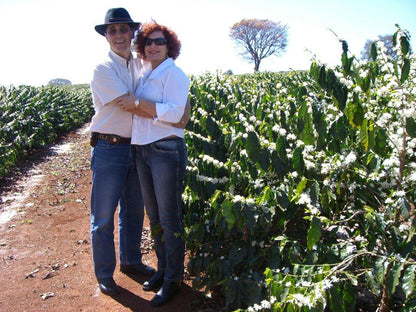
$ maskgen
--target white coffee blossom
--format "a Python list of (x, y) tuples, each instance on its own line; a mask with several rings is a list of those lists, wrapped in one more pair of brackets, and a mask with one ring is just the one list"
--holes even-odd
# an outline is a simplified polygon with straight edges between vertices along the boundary
[(321, 166), (321, 173), (322, 175), (326, 175), (330, 173), (332, 169), (332, 165), (329, 163), (322, 163)]
[(297, 140), (297, 137), (293, 134), (289, 134), (287, 137), (288, 140), (295, 141)]
[(261, 305), (262, 309), (270, 309), (271, 307), (271, 303), (269, 301), (265, 300), (263, 300), (262, 302), (261, 300)]
[(217, 178), (213, 178), (201, 175), (197, 175), (196, 177), (199, 181), (204, 182), (209, 182), (213, 184), (219, 184), (226, 183), (230, 180), (229, 179), (228, 177)]
[(298, 293), (294, 293), (296, 294), (292, 294), (292, 300), (289, 300), (296, 304), (300, 306), (314, 307), (313, 306), (313, 302), (312, 302), (310, 297), (308, 296), (303, 296), (305, 295)]
[(310, 194), (302, 193), (298, 201), (298, 204), (302, 204), (309, 205), (311, 204), (311, 199), (309, 195)]
[(235, 197), (234, 195), (233, 202), (236, 203), (241, 202), (245, 202), (245, 198), (244, 197), (240, 195), (236, 195)]
[(359, 93), (363, 92), (362, 91), (360, 87), (361, 86), (357, 86), (354, 88), (354, 92)]
[(343, 163), (344, 166), (346, 166), (356, 161), (357, 157), (355, 153), (355, 152), (351, 151), (353, 152), (350, 152), (344, 160)]
[(405, 191), (397, 191), (393, 193), (393, 197), (400, 198), (402, 198), (406, 196), (406, 195)]

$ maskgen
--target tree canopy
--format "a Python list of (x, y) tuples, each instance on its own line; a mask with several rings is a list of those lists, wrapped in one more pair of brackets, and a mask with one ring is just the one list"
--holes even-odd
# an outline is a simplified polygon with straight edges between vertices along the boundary
[(252, 19), (244, 19), (237, 23), (236, 23), (231, 27), (230, 36), (242, 49), (241, 56), (245, 59), (254, 62), (254, 70), (255, 72), (259, 70), (260, 64), (263, 59), (272, 55), (279, 56), (285, 52), (287, 45), (287, 36), (288, 26), (281, 23), (268, 20)]
[(394, 48), (393, 39), (393, 35), (386, 35), (382, 36), (379, 36), (377, 40), (372, 40), (368, 39), (365, 44), (363, 49), (361, 52), (361, 59), (367, 61), (371, 59), (371, 48), (372, 44), (378, 41), (383, 42), (386, 49), (386, 55), (390, 56), (394, 59), (397, 54), (395, 50), (394, 52), (393, 46)]
[(50, 80), (48, 83), (48, 85), (58, 86), (59, 85), (70, 85), (72, 84), (70, 80), (61, 78), (57, 78)]

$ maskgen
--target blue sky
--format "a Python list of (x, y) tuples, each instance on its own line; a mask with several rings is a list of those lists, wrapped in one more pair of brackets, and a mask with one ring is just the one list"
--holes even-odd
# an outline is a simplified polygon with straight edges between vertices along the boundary
[(244, 60), (238, 55), (235, 45), (229, 37), (230, 27), (244, 18), (266, 19), (287, 24), (289, 28), (287, 53), (280, 57), (271, 57), (261, 61), (260, 70), (275, 71), (297, 69), (309, 69), (312, 53), (323, 62), (331, 65), (340, 64), (341, 47), (332, 31), (348, 42), (351, 51), (358, 57), (367, 39), (375, 39), (380, 35), (393, 34), (396, 30), (396, 22), (412, 35), (411, 45), (416, 51), (416, 0), (221, 0), (217, 1), (201, 0), (112, 1), (104, 0), (0, 0), (0, 28), (2, 32), (2, 42), (0, 50), (0, 85), (18, 85), (22, 84), (38, 86), (47, 84), (49, 80), (56, 78), (68, 79), (73, 83), (89, 83), (94, 65), (103, 59), (108, 50), (106, 39), (95, 32), (94, 25), (103, 23), (106, 10), (112, 7), (125, 7), (135, 21), (147, 22), (153, 19), (172, 28), (178, 35), (182, 43), (182, 51), (176, 63), (188, 74), (231, 70), (235, 74), (252, 73), (254, 65)]

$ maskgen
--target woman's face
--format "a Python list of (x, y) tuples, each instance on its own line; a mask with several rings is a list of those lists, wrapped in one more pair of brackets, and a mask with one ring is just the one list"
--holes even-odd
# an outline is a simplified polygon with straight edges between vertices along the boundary
[(144, 48), (146, 60), (150, 62), (153, 68), (157, 67), (160, 64), (168, 57), (167, 41), (164, 36), (162, 31), (155, 31), (149, 35), (149, 36), (145, 41), (145, 50)]

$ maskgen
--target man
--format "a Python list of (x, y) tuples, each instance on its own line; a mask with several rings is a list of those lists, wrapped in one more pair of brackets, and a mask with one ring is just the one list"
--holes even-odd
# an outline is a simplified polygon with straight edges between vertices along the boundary
[[(108, 58), (96, 67), (91, 83), (91, 88), (95, 112), (91, 124), (91, 143), (93, 147), (91, 155), (92, 182), (91, 197), (91, 240), (95, 274), (101, 291), (105, 294), (112, 296), (118, 294), (118, 288), (113, 278), (116, 265), (116, 259), (114, 241), (114, 214), (119, 204), (119, 250), (120, 270), (124, 273), (129, 274), (150, 276), (154, 274), (154, 269), (142, 263), (142, 256), (140, 250), (140, 246), (144, 215), (143, 200), (133, 155), (134, 150), (130, 146), (130, 142), (132, 127), (132, 113), (121, 110), (115, 101), (119, 97), (130, 92), (134, 93), (138, 85), (139, 77), (142, 65), (138, 59), (134, 59), (131, 50), (131, 41), (140, 23), (133, 21), (125, 8), (114, 8), (107, 11), (104, 24), (95, 26), (95, 30), (105, 37), (110, 47)], [(183, 128), (189, 116), (189, 109), (188, 114), (181, 123)]]

